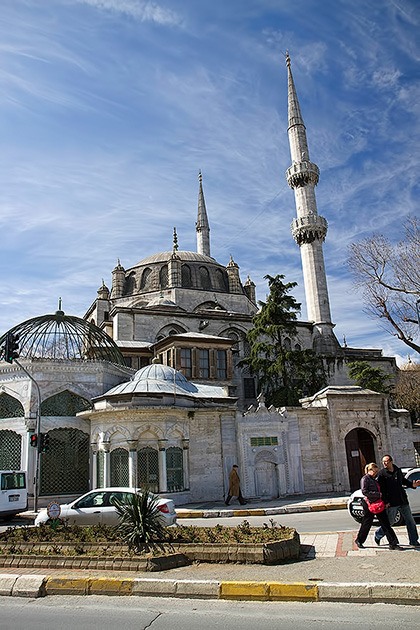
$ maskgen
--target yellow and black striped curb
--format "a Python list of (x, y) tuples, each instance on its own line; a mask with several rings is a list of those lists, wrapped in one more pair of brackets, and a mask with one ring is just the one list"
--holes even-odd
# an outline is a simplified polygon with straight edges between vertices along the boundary
[(79, 577), (67, 575), (57, 575), (53, 576), (39, 575), (0, 574), (0, 595), (28, 597), (41, 597), (51, 595), (78, 595), (151, 596), (249, 601), (303, 601), (312, 602), (325, 601), (371, 603), (379, 602), (420, 605), (420, 584), (358, 583), (306, 583), (302, 582), (286, 583), (271, 581), (258, 582), (252, 581), (179, 580), (146, 578)]
[(193, 510), (181, 509), (177, 510), (177, 519), (206, 518), (219, 518), (236, 517), (259, 516), (272, 516), (281, 514), (285, 514), (309, 512), (314, 512), (347, 509), (347, 502), (339, 503), (321, 504), (294, 506), (288, 506), (276, 508), (255, 508), (231, 510), (224, 509), (220, 510)]

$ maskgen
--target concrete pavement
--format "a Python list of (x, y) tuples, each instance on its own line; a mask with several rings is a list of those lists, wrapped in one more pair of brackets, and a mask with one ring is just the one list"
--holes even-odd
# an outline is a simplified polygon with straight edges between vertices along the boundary
[[(307, 601), (379, 602), (420, 605), (420, 552), (409, 546), (405, 528), (396, 528), (403, 550), (390, 551), (385, 545), (377, 547), (373, 540), (373, 529), (366, 543), (366, 549), (359, 550), (353, 543), (358, 529), (355, 522), (355, 531), (305, 534), (301, 535), (302, 554), (299, 562), (270, 566), (264, 565), (220, 564), (194, 563), (188, 566), (150, 574), (110, 571), (52, 570), (0, 568), (0, 595), (35, 597), (56, 594), (94, 594), (201, 598), (276, 601), (296, 600)], [(223, 512), (232, 512), (231, 516), (272, 515), (286, 513), (344, 509), (347, 497), (331, 496), (309, 497), (248, 504), (237, 509), (228, 509), (222, 503), (189, 505), (177, 509), (180, 518), (184, 518), (226, 516)]]

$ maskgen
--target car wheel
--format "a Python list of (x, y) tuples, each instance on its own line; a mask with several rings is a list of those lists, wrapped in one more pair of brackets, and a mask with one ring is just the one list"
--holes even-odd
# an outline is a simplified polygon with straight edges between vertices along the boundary
[(398, 512), (395, 520), (393, 526), (394, 527), (400, 526), (404, 524), (404, 519), (401, 513), (402, 512)]
[(361, 523), (363, 518), (363, 513), (360, 512), (360, 510), (356, 510), (356, 512), (351, 506), (350, 508), (350, 512), (352, 517), (356, 522)]

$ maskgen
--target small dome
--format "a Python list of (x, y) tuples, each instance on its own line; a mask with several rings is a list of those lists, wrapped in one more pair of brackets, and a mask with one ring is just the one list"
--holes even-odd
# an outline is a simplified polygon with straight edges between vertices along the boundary
[(156, 363), (146, 366), (137, 371), (133, 377), (132, 381), (147, 380), (151, 380), (168, 381), (172, 383), (175, 381), (177, 385), (184, 387), (188, 386), (189, 382), (182, 373), (169, 366)]

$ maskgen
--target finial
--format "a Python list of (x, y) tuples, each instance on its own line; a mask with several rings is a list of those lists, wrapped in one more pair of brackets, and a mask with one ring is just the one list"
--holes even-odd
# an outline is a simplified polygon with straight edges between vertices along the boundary
[(121, 263), (120, 262), (120, 258), (116, 259), (118, 260), (118, 263), (117, 263), (119, 267)]
[(345, 334), (343, 334), (343, 346), (346, 347), (347, 347), (347, 344)]
[(177, 236), (176, 227), (174, 227), (173, 230), (173, 253), (174, 253), (179, 249)]
[(199, 182), (201, 185), (202, 181), (202, 176), (201, 169), (199, 169)]
[(289, 52), (287, 49), (286, 54), (286, 64), (289, 69), (291, 66), (291, 61), (289, 56)]
[(62, 310), (62, 299), (63, 298), (59, 297), (58, 305), (58, 309), (55, 314), (60, 316), (64, 316), (65, 314)]

